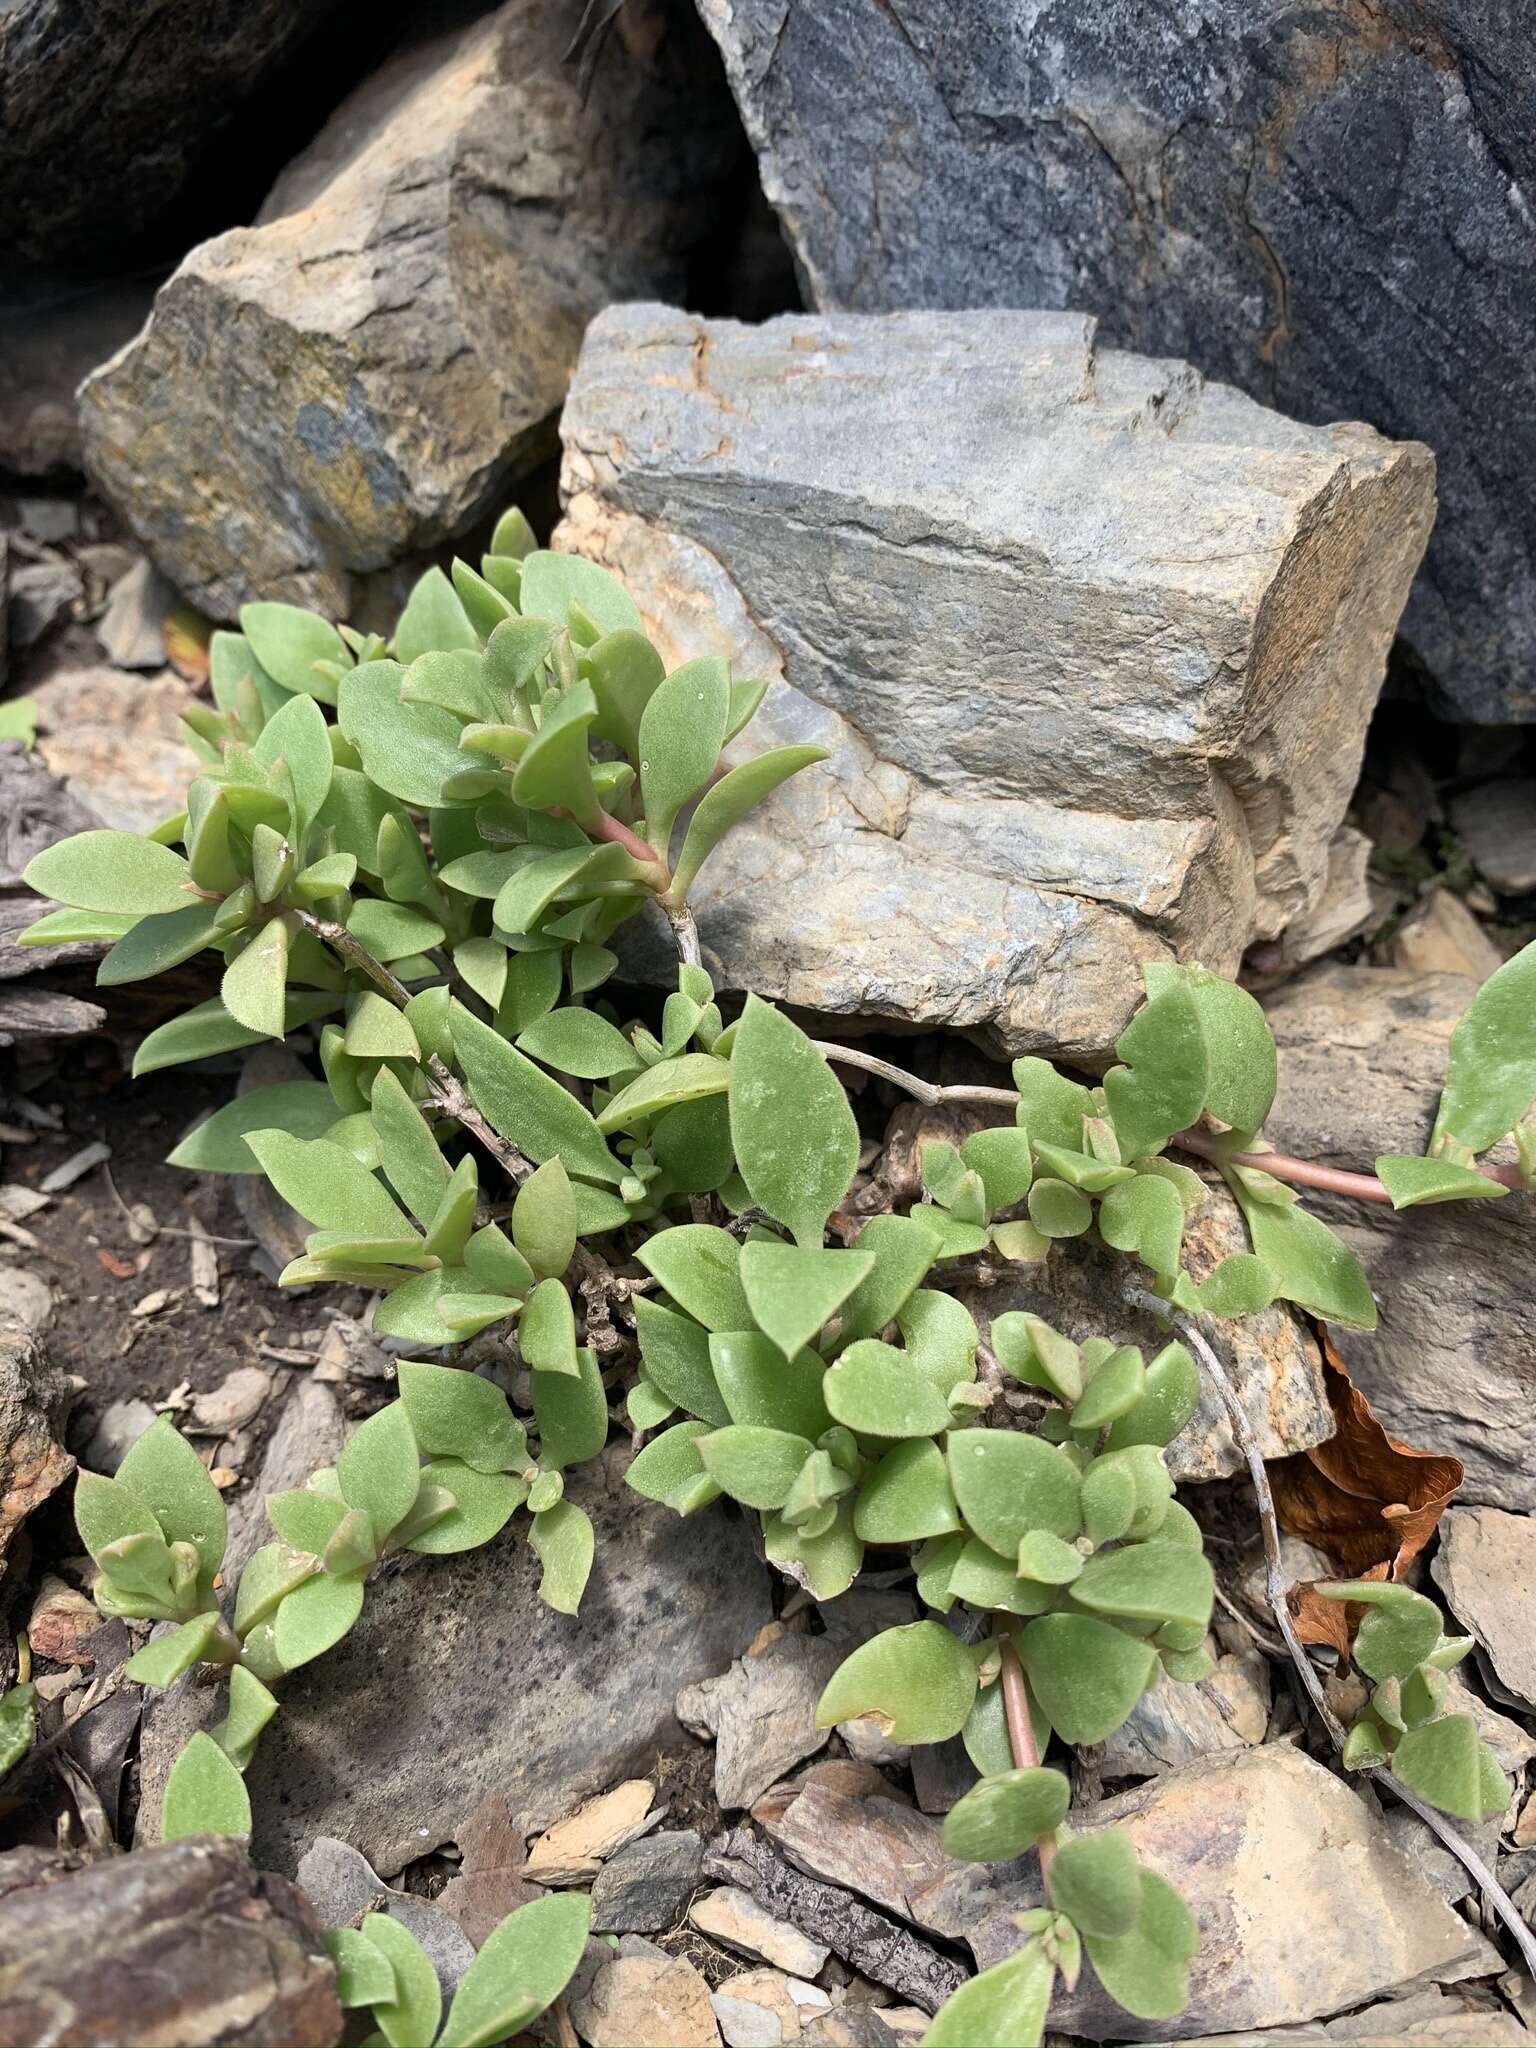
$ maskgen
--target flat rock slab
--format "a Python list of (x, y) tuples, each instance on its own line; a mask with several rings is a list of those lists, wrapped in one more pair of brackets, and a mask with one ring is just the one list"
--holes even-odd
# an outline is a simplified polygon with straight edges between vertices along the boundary
[(1458, 1623), (1475, 1636), (1490, 1659), (1497, 1678), (1508, 1691), (1536, 1708), (1536, 1518), (1489, 1508), (1451, 1508), (1441, 1520), (1439, 1547), (1430, 1568)]
[[(1307, 1193), (1306, 1202), (1336, 1228), (1362, 1261), (1379, 1304), (1379, 1328), (1368, 1334), (1333, 1328), (1331, 1337), (1356, 1384), (1387, 1431), (1413, 1448), (1458, 1456), (1468, 1468), (1460, 1500), (1524, 1511), (1536, 1510), (1536, 1320), (1530, 1312), (1530, 1276), (1536, 1261), (1536, 1207), (1517, 1196), (1487, 1203), (1438, 1205), (1403, 1212)], [(1264, 997), (1279, 1050), (1279, 1090), (1265, 1136), (1276, 1148), (1330, 1165), (1368, 1171), (1380, 1153), (1421, 1153), (1427, 1140), (1443, 1080), (1450, 1033), (1477, 991), (1465, 977), (1328, 965)]]
[(682, 1739), (671, 1709), (677, 1687), (723, 1670), (769, 1616), (767, 1579), (744, 1519), (715, 1507), (683, 1523), (624, 1488), (622, 1456), (612, 1453), (571, 1480), (570, 1493), (593, 1517), (596, 1559), (579, 1617), (555, 1615), (537, 1600), (540, 1570), (517, 1524), (485, 1548), (455, 1558), (423, 1559), (371, 1583), (362, 1619), (337, 1648), (284, 1683), (281, 1712), (265, 1736), (249, 1775), (258, 1861), (291, 1872), (307, 1843), (323, 1833), (353, 1844), (384, 1877), (449, 1838), (487, 1791), (501, 1791), (528, 1832), (568, 1813), (581, 1801)]
[[(553, 423), (586, 321), (607, 301), (680, 287), (693, 246), (718, 223), (718, 189), (739, 159), (739, 130), (706, 36), (681, 0), (627, 5), (593, 71), (562, 60), (583, 18), (583, 0), (506, 0), (493, 14), (410, 43), (351, 95), (279, 181), (257, 222), (198, 246), (159, 293), (146, 331), (89, 380), (80, 408), (87, 465), (166, 574), (199, 609), (225, 619), (251, 597), (286, 599), (346, 618), (353, 577), (441, 544), (550, 454)], [(197, 477), (198, 517), (187, 516), (187, 477)]]
[[(1125, 1826), (1142, 1858), (1179, 1888), (1199, 1923), (1202, 1946), (1192, 1968), (1190, 2004), (1176, 2023), (1135, 2021), (1107, 1999), (1087, 1968), (1076, 1993), (1052, 2004), (1052, 2026), (1090, 2040), (1184, 2040), (1214, 2031), (1284, 2024), (1333, 2013), (1418, 1982), (1487, 1973), (1501, 1967), (1491, 1946), (1447, 1906), (1411, 1858), (1397, 1847), (1373, 1803), (1335, 1775), (1284, 1743), (1199, 1759), (1136, 1790), (1073, 1812), (1075, 1829)], [(1032, 1858), (1001, 1866), (958, 1864), (943, 1853), (940, 1822), (878, 1797), (858, 1800), (813, 1782), (787, 1803), (777, 1794), (754, 1811), (783, 1854), (824, 1880), (852, 1888), (935, 1935), (967, 1941), (983, 1969), (1018, 1947), (1012, 1914), (1040, 1903), (1038, 1870)]]
[[(1177, 355), (1302, 419), (1361, 418), (1436, 449), (1443, 505), (1405, 631), (1437, 681), (1442, 714), (1499, 722), (1536, 716), (1536, 545), (1527, 482), (1536, 463), (1536, 372), (1528, 316), (1536, 274), (1530, 195), (1536, 184), (1536, 54), (1524, 9), (1477, 0), (1318, 9), (1307, 0), (1146, 0), (1131, 9), (1046, 0), (827, 0), (701, 0), (812, 305), (874, 312), (906, 307), (1085, 307), (1103, 313), (1109, 338), (1155, 356)], [(941, 433), (916, 435), (926, 459), (943, 459)], [(1319, 760), (1333, 735), (1318, 727)], [(1148, 414), (1153, 440), (1168, 422)]]
[(1431, 457), (1359, 426), (1302, 427), (1176, 363), (1105, 350), (1086, 315), (988, 312), (780, 318), (753, 328), (638, 304), (608, 309), (589, 329), (562, 422), (566, 518), (556, 544), (599, 558), (624, 578), (669, 658), (721, 652), (774, 685), (739, 752), (813, 740), (832, 755), (769, 799), (712, 858), (693, 894), (725, 981), (813, 1010), (961, 1027), (1008, 1051), (1103, 1052), (1135, 1008), (1141, 959), (1194, 958), (1230, 971), (1254, 938), (1273, 937), (1321, 896), (1394, 626), (1433, 516)]
[(714, 1788), (720, 1805), (727, 1810), (746, 1807), (790, 1769), (826, 1746), (831, 1730), (817, 1727), (814, 1711), (825, 1686), (849, 1653), (850, 1642), (841, 1636), (788, 1633), (736, 1661), (728, 1671), (681, 1690), (675, 1703), (679, 1721), (695, 1733), (712, 1737), (716, 1745)]

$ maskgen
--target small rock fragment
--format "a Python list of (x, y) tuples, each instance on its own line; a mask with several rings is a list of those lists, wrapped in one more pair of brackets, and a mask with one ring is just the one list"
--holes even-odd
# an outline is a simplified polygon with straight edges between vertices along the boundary
[(406, 1927), (426, 1952), (435, 1969), (446, 2001), (451, 1998), (475, 1958), (476, 1950), (456, 1920), (439, 1906), (413, 1894), (391, 1892), (385, 1910), (388, 1917)]
[(192, 1427), (195, 1431), (212, 1435), (225, 1435), (253, 1421), (272, 1391), (272, 1375), (259, 1367), (242, 1365), (229, 1373), (217, 1388), (193, 1397), (191, 1408)]
[(731, 1949), (799, 1977), (814, 1977), (826, 1961), (830, 1947), (816, 1942), (760, 1905), (751, 1893), (732, 1886), (725, 1886), (694, 1901), (688, 1913), (693, 1926)]
[(632, 1841), (614, 1854), (594, 1879), (591, 1892), (594, 1931), (651, 1933), (671, 1927), (680, 1919), (702, 1877), (703, 1839), (693, 1829), (662, 1832)]
[(682, 1958), (621, 1955), (597, 1969), (588, 1983), (566, 1994), (570, 2017), (589, 2048), (719, 2048), (720, 2037), (705, 1980)]
[(1340, 826), (1329, 843), (1323, 892), (1315, 904), (1290, 922), (1273, 946), (1276, 966), (1289, 972), (1349, 941), (1379, 919), (1368, 878), (1368, 865), (1373, 849), (1370, 838), (1349, 826)]
[(847, 1654), (848, 1644), (831, 1637), (787, 1634), (767, 1644), (756, 1655), (739, 1658), (723, 1675), (683, 1689), (676, 1698), (677, 1719), (696, 1733), (713, 1735), (716, 1742), (715, 1791), (722, 1808), (747, 1807), (795, 1764), (823, 1749), (831, 1731), (815, 1726), (815, 1707), (828, 1680)]
[(525, 1855), (522, 1835), (512, 1826), (504, 1795), (493, 1791), (456, 1830), (461, 1861), (458, 1874), (446, 1885), (436, 1902), (456, 1920), (474, 1947), (479, 1948), (509, 1912), (543, 1895), (539, 1887), (524, 1881)]
[(155, 1412), (145, 1400), (135, 1398), (113, 1401), (102, 1411), (91, 1437), (82, 1454), (82, 1461), (87, 1469), (105, 1476), (113, 1476), (132, 1445), (155, 1421)]
[(84, 1647), (87, 1639), (101, 1627), (101, 1618), (92, 1601), (54, 1575), (45, 1575), (26, 1626), (32, 1654), (63, 1664), (87, 1667), (93, 1663), (93, 1653)]
[(1536, 1634), (1531, 1621), (1536, 1609), (1536, 1517), (1490, 1508), (1451, 1508), (1441, 1520), (1440, 1545), (1430, 1570), (1462, 1627), (1474, 1635), (1488, 1655), (1499, 1681), (1527, 1704), (1536, 1704)]
[(901, 1767), (908, 1763), (913, 1751), (910, 1745), (893, 1741), (883, 1732), (876, 1717), (871, 1715), (838, 1724), (837, 1731), (851, 1755), (858, 1760), (876, 1767)]
[(318, 1836), (297, 1862), (297, 1881), (312, 1902), (323, 1926), (334, 1929), (354, 1924), (360, 1915), (377, 1905), (389, 1890), (359, 1851), (334, 1837)]
[(72, 606), (84, 596), (83, 580), (72, 563), (55, 557), (13, 569), (9, 579), (8, 628), (12, 644), (19, 649), (31, 648), (47, 636), (69, 613)]
[(1388, 964), (1395, 968), (1417, 972), (1461, 974), (1483, 983), (1502, 964), (1503, 956), (1461, 898), (1444, 888), (1435, 888), (1414, 908), (1391, 941)]
[(1095, 1751), (1096, 1761), (1104, 1778), (1145, 1777), (1192, 1762), (1201, 1755), (1262, 1744), (1268, 1727), (1270, 1707), (1269, 1666), (1255, 1650), (1238, 1655), (1221, 1655), (1209, 1677), (1192, 1686), (1164, 1677), (1137, 1702), (1126, 1722)]
[(96, 636), (115, 667), (126, 670), (161, 670), (166, 664), (164, 621), (177, 602), (175, 593), (146, 558), (139, 561), (112, 585), (104, 611), (95, 628)]
[(60, 1440), (78, 1383), (48, 1364), (29, 1320), (17, 1314), (14, 1299), (0, 1304), (0, 1569), (11, 1540), (28, 1516), (62, 1486), (76, 1466)]
[(724, 1980), (711, 1995), (711, 2002), (726, 2048), (776, 2048), (801, 2041), (803, 2023), (831, 2009), (830, 1997), (813, 1984), (797, 1983), (774, 1969), (755, 1969)]
[(1499, 894), (1519, 895), (1536, 889), (1536, 779), (1506, 778), (1477, 785), (1453, 799), (1449, 816), (1476, 868)]
[(594, 1875), (606, 1858), (632, 1839), (644, 1826), (654, 1798), (654, 1786), (646, 1779), (629, 1780), (588, 1803), (537, 1838), (530, 1849), (525, 1870), (527, 1878), (544, 1886), (577, 1884)]

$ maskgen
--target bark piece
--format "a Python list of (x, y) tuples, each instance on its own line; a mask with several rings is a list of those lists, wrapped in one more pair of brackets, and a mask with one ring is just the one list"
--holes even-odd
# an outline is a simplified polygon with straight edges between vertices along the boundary
[(13, 1857), (0, 1855), (0, 2048), (31, 2048), (44, 2038), (62, 2048), (105, 2048), (131, 2038), (191, 2048), (238, 2043), (240, 2048), (331, 2048), (343, 2029), (332, 1970), (307, 1900), (291, 1881), (254, 1870), (240, 1845), (230, 1839), (196, 1838), (65, 1872), (26, 1865), (18, 1888), (7, 1888), (4, 1874)]
[(739, 1826), (709, 1850), (705, 1863), (706, 1875), (750, 1892), (764, 1910), (796, 1927), (801, 1934), (832, 1949), (856, 1970), (932, 2014), (967, 1979), (967, 1969), (920, 1938), (911, 1928), (878, 1911), (848, 1891), (804, 1874), (750, 1827)]
[(1089, 316), (992, 311), (783, 317), (752, 329), (654, 306), (618, 306), (590, 326), (562, 422), (566, 516), (556, 544), (600, 559), (623, 576), (670, 660), (720, 653), (771, 686), (741, 753), (815, 740), (832, 754), (766, 800), (711, 858), (692, 894), (725, 983), (812, 1010), (963, 1028), (1008, 1053), (1104, 1054), (1137, 1005), (1142, 960), (1197, 957), (1222, 972), (1316, 903), (1355, 780), (1396, 614), (1423, 549), (1434, 504), (1430, 454), (1358, 426), (1302, 427), (1175, 363), (1103, 348)]
[(27, 1517), (63, 1485), (75, 1468), (75, 1459), (64, 1450), (62, 1440), (66, 1419), (80, 1383), (50, 1365), (35, 1334), (10, 1307), (0, 1306), (0, 1576), (9, 1544)]

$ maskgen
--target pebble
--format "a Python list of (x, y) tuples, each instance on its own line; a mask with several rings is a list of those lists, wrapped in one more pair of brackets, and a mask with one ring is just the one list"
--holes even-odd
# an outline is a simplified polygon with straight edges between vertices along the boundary
[(778, 1920), (747, 1891), (728, 1885), (695, 1900), (689, 1911), (689, 1919), (697, 1929), (736, 1951), (758, 1959), (798, 1977), (812, 1977), (822, 1968), (831, 1950), (811, 1940), (787, 1922)]

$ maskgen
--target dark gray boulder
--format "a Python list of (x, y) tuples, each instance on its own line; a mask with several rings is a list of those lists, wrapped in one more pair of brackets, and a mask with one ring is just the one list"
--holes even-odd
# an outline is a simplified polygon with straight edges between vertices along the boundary
[(1427, 441), (1439, 460), (1441, 516), (1404, 625), (1442, 711), (1487, 721), (1536, 719), (1536, 509), (1528, 485), (1536, 457), (1536, 226), (1536, 37), (1518, 0), (1387, 0), (1373, 7), (1312, 0), (1138, 0), (834, 0), (793, 8), (778, 0), (701, 0), (814, 305), (824, 309), (1067, 307), (1100, 315), (1104, 339), (1157, 356), (1177, 356), (1308, 422), (1357, 416), (1392, 436)]

